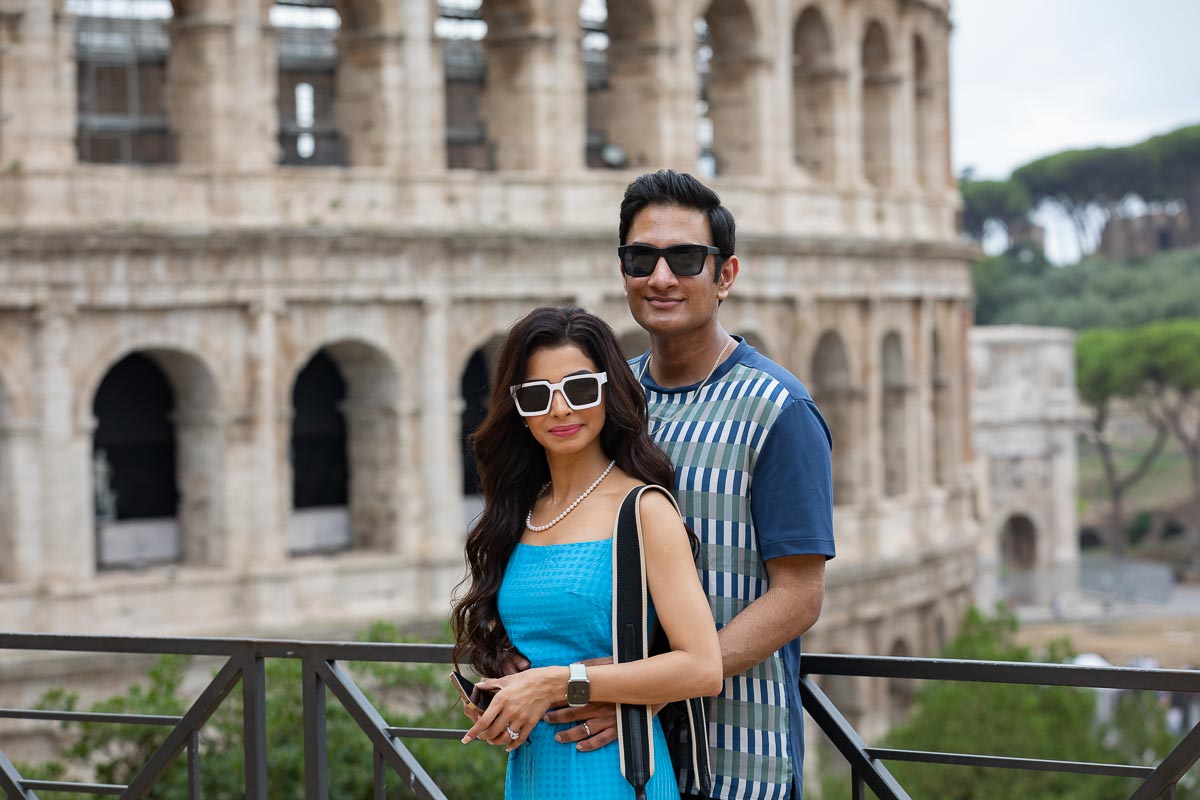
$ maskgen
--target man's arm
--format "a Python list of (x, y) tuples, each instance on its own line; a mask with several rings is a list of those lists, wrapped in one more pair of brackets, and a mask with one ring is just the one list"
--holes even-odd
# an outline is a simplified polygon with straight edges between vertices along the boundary
[(824, 590), (825, 555), (797, 555), (776, 558), (765, 562), (769, 583), (767, 591), (738, 614), (719, 631), (724, 673), (726, 677), (740, 674), (764, 661), (787, 643), (807, 632), (817, 620), (822, 606)]

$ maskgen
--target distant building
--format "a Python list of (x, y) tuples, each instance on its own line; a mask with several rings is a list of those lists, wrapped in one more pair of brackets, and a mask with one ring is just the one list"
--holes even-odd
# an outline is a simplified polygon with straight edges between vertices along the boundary
[(1108, 258), (1120, 261), (1132, 261), (1141, 260), (1163, 252), (1200, 246), (1200, 225), (1193, 221), (1192, 215), (1187, 208), (1174, 211), (1159, 211), (1134, 217), (1111, 216), (1102, 230), (1099, 253)]
[(1014, 603), (1044, 604), (1076, 591), (1079, 559), (1077, 508), (1077, 470), (1076, 435), (1079, 416), (1075, 383), (1074, 332), (1066, 329), (1025, 326), (982, 326), (971, 329), (970, 341), (974, 443), (987, 468), (988, 501), (980, 541), (980, 602), (991, 605), (998, 598)]

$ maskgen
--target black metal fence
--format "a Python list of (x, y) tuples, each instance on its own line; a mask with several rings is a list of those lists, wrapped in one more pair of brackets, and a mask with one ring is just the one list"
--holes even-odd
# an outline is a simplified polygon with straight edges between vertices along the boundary
[[(179, 756), (187, 759), (189, 798), (200, 798), (204, 792), (199, 779), (200, 731), (222, 702), (240, 684), (243, 702), (244, 782), (246, 800), (267, 799), (266, 695), (264, 664), (267, 659), (293, 659), (302, 662), (306, 800), (327, 800), (329, 792), (325, 707), (330, 693), (348, 712), (374, 750), (374, 795), (386, 799), (389, 778), (395, 776), (421, 800), (442, 800), (445, 796), (403, 743), (406, 738), (460, 739), (464, 730), (395, 727), (388, 724), (345, 669), (344, 662), (450, 663), (449, 645), (360, 643), (235, 639), (119, 637), (0, 633), (0, 651), (20, 651), (203, 656), (225, 659), (215, 675), (182, 716), (169, 716), (13, 709), (0, 709), (0, 718), (161, 726), (167, 730), (161, 743), (127, 785), (29, 780), (21, 776), (0, 747), (0, 785), (9, 800), (36, 800), (38, 790), (144, 799)], [(851, 766), (854, 799), (864, 798), (867, 788), (881, 800), (906, 800), (909, 796), (885, 766), (885, 762), (906, 761), (1076, 773), (1141, 779), (1130, 800), (1175, 797), (1175, 786), (1200, 757), (1200, 723), (1153, 767), (1004, 757), (990, 755), (880, 749), (867, 745), (815, 681), (813, 676), (833, 676), (961, 681), (1200, 693), (1200, 672), (890, 657), (806, 654), (800, 687), (805, 709)]]

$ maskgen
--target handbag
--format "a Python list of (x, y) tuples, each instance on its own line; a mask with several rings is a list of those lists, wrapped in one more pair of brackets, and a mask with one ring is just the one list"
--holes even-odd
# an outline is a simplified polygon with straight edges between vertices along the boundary
[[(648, 490), (662, 491), (679, 510), (670, 492), (661, 486), (645, 485), (633, 488), (622, 501), (613, 536), (613, 645), (614, 663), (624, 663), (671, 650), (666, 634), (657, 623), (648, 631), (648, 596), (639, 498)], [(712, 775), (705, 708), (702, 697), (668, 703), (658, 714), (668, 745), (669, 754), (678, 772), (682, 773), (684, 765), (689, 768), (698, 788), (705, 797), (711, 793)], [(617, 708), (617, 730), (622, 774), (633, 787), (638, 800), (644, 800), (646, 785), (654, 772), (655, 760), (651, 706), (618, 703)], [(699, 555), (699, 543), (694, 533), (688, 530), (694, 559)]]

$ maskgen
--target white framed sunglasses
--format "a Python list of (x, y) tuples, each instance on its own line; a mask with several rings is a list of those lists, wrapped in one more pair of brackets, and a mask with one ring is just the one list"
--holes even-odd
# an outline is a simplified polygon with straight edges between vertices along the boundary
[(551, 407), (554, 392), (559, 391), (570, 408), (574, 410), (583, 410), (597, 406), (602, 402), (602, 393), (601, 388), (607, 381), (607, 372), (569, 375), (555, 384), (541, 379), (511, 386), (510, 393), (514, 400), (519, 414), (524, 417), (536, 416), (548, 413)]

